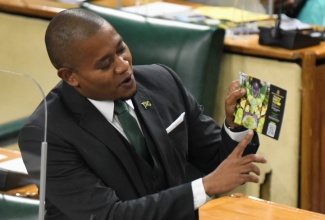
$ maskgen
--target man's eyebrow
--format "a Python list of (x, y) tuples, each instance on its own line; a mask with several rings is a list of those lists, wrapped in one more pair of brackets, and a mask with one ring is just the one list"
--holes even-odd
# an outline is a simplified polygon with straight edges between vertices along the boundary
[[(104, 61), (108, 59), (110, 59), (110, 55), (108, 54), (105, 55), (101, 58), (96, 61), (95, 66), (98, 66), (99, 65)], [(122, 36), (117, 45), (117, 47), (118, 47), (122, 46), (124, 42)]]
[(96, 61), (95, 66), (98, 66), (99, 65), (106, 60), (110, 58), (110, 57), (107, 53), (106, 55)]

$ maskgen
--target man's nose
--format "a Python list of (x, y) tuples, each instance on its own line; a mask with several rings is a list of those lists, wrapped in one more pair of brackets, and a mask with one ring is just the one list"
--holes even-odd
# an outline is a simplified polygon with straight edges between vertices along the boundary
[(115, 70), (115, 72), (119, 74), (125, 72), (127, 69), (128, 71), (129, 65), (129, 61), (123, 58), (124, 57), (119, 57), (117, 60), (117, 64)]

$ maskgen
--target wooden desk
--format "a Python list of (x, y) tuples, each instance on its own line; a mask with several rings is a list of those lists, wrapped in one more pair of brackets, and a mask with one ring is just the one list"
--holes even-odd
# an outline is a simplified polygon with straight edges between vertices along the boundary
[(22, 157), (21, 156), (21, 153), (18, 151), (9, 150), (4, 148), (1, 148), (0, 146), (0, 163), (11, 160), (18, 158)]
[(59, 12), (67, 8), (79, 7), (77, 5), (67, 4), (64, 3), (51, 0), (9, 0), (11, 1), (5, 0), (0, 0), (0, 11), (19, 14), (28, 15), (35, 17), (45, 18), (50, 19), (54, 16)]
[(274, 220), (297, 220), (295, 219), (304, 220), (325, 220), (325, 215), (300, 209), (290, 207), (258, 199), (254, 197), (240, 196), (230, 196), (228, 197), (222, 197), (211, 201), (206, 204), (199, 209), (200, 220), (259, 220), (263, 219)]
[[(0, 0), (0, 11), (20, 14), (27, 15), (35, 17), (50, 19), (56, 15), (59, 12), (65, 9), (79, 7), (78, 5), (74, 4), (69, 4), (54, 0), (9, 0), (11, 1), (5, 0)], [(116, 8), (117, 4), (117, 0), (91, 0), (92, 3), (112, 8)], [(165, 0), (166, 2), (177, 3), (182, 3), (182, 4), (194, 7), (201, 6), (201, 4), (197, 4), (192, 2), (187, 2), (176, 0)], [(133, 6), (136, 4), (136, 0), (121, 0), (123, 7), (129, 6)], [(147, 0), (146, 3), (154, 2), (158, 0)]]
[(289, 50), (282, 48), (265, 46), (258, 43), (258, 35), (252, 35), (248, 36), (243, 36), (243, 38), (237, 37), (238, 38), (232, 37), (225, 37), (225, 50), (231, 52), (249, 55), (266, 57), (280, 59), (288, 60), (295, 61), (293, 60), (303, 59), (304, 54), (308, 53), (312, 53), (319, 59), (325, 58), (325, 42), (323, 42), (319, 45), (295, 50)]
[[(18, 196), (25, 197), (38, 198), (38, 189), (36, 185), (32, 184), (24, 186), (21, 186), (21, 187), (5, 191), (0, 191), (0, 193), (4, 193), (5, 194)], [(11, 150), (3, 148), (0, 147), (0, 163), (1, 163), (16, 159), (21, 158), (21, 154), (19, 151)]]
[(0, 191), (0, 193), (22, 197), (26, 197), (30, 198), (39, 199), (38, 188), (35, 184), (30, 184), (25, 186), (13, 189), (6, 191)]
[[(0, 0), (0, 11), (28, 15), (35, 17), (45, 18), (50, 19), (56, 15), (59, 12), (65, 9), (80, 7), (76, 4), (69, 4), (54, 0), (9, 0), (11, 1), (5, 0)], [(103, 6), (115, 8), (118, 0), (93, 0), (92, 3), (98, 4)], [(135, 5), (135, 0), (122, 0), (123, 6), (128, 6)], [(150, 0), (147, 2), (154, 1), (156, 0)]]

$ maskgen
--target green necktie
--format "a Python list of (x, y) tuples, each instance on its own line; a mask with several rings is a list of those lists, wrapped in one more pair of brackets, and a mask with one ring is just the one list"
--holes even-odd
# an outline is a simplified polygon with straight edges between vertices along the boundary
[(149, 155), (145, 140), (136, 120), (133, 116), (129, 113), (127, 105), (124, 101), (115, 101), (115, 104), (114, 111), (118, 118), (128, 139), (135, 149), (137, 153), (141, 156), (147, 161), (149, 161)]

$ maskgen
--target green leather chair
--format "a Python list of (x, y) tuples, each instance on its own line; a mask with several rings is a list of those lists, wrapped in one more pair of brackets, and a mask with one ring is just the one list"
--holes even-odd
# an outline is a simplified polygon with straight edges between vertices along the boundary
[(0, 194), (0, 219), (7, 220), (37, 220), (38, 218), (39, 200), (34, 199), (30, 198), (13, 196), (12, 195)]
[(122, 37), (130, 49), (133, 56), (133, 65), (159, 63), (164, 64), (172, 68), (180, 77), (187, 88), (205, 108), (205, 114), (213, 117), (216, 94), (216, 88), (219, 72), (220, 64), (223, 52), (224, 30), (208, 26), (147, 17), (140, 15), (97, 5), (88, 2), (84, 2), (81, 7), (92, 11), (102, 16), (111, 23)]

